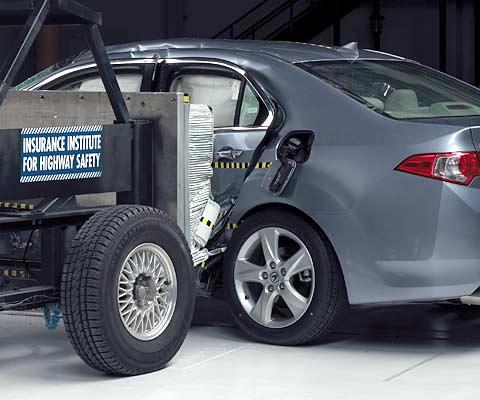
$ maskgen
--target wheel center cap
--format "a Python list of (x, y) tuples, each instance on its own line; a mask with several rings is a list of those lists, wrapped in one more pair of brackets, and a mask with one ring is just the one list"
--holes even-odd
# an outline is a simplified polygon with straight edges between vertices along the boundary
[(155, 298), (155, 285), (152, 279), (144, 276), (140, 276), (134, 286), (134, 298), (136, 302), (138, 307), (142, 309), (147, 309)]
[(140, 286), (138, 289), (138, 300), (142, 303), (144, 303), (146, 299), (147, 291), (146, 287), (144, 286)]
[(272, 272), (270, 275), (270, 279), (272, 283), (278, 283), (280, 280), (280, 276), (278, 272)]

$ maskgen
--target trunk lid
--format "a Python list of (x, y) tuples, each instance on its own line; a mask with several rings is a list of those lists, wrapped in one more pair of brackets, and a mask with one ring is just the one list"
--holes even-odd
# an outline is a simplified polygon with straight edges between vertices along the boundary
[(472, 127), (470, 128), (472, 136), (472, 139), (476, 150), (479, 151), (480, 151), (480, 126), (476, 126), (478, 127)]
[[(444, 118), (428, 118), (414, 120), (410, 120), (410, 122), (428, 123), (430, 124), (447, 125), (454, 126), (459, 128), (463, 127), (469, 129), (470, 131), (471, 140), (473, 141), (474, 149), (480, 152), (480, 117), (477, 116), (473, 117), (466, 117)], [(467, 138), (468, 131), (461, 135), (464, 143)]]

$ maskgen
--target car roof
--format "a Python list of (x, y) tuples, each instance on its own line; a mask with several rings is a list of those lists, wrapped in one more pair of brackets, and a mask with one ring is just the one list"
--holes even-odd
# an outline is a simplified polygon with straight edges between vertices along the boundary
[[(340, 47), (335, 47), (312, 44), (276, 41), (209, 39), (170, 39), (162, 41), (148, 41), (110, 46), (106, 49), (111, 57), (120, 58), (132, 58), (150, 57), (160, 52), (167, 51), (174, 56), (175, 50), (196, 50), (196, 54), (203, 49), (208, 50), (218, 50), (229, 54), (241, 51), (263, 53), (292, 63), (301, 62), (332, 60), (380, 59), (385, 60), (397, 60), (402, 58), (394, 55), (370, 50), (357, 50), (356, 42)], [(87, 61), (92, 58), (90, 51), (84, 51), (75, 58), (75, 62)]]

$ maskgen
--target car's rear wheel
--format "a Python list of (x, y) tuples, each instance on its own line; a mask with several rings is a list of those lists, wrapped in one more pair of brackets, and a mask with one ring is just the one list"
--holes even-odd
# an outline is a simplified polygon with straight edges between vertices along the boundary
[(262, 342), (285, 345), (303, 344), (327, 335), (335, 325), (346, 305), (346, 292), (342, 274), (337, 258), (329, 242), (306, 221), (292, 213), (275, 210), (255, 214), (242, 223), (233, 236), (225, 258), (224, 274), (226, 297), (231, 307), (234, 318), (242, 329), (251, 337)]

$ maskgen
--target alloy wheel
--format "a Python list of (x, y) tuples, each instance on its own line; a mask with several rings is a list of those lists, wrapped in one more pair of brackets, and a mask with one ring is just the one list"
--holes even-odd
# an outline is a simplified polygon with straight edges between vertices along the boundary
[(277, 227), (268, 227), (260, 230), (251, 235), (243, 244), (236, 259), (234, 270), (234, 278), (236, 294), (245, 312), (256, 322), (267, 328), (284, 328), (297, 322), (305, 313), (311, 302), (315, 287), (315, 276), (312, 258), (305, 244), (293, 233), (285, 229)]
[(175, 308), (177, 297), (177, 281), (174, 267), (170, 258), (163, 248), (153, 243), (147, 243), (138, 246), (129, 253), (124, 262), (120, 271), (118, 283), (118, 309), (124, 326), (133, 337), (141, 341), (150, 341), (161, 335), (171, 321)]

